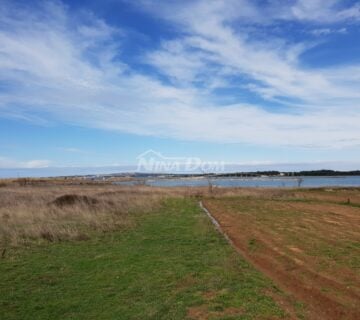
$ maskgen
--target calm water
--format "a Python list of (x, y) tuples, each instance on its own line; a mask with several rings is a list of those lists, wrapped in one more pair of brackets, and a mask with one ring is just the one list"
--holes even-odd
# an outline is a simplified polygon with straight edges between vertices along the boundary
[[(225, 187), (298, 187), (298, 181), (296, 177), (260, 177), (258, 178), (215, 178), (209, 179), (214, 186)], [(303, 180), (301, 187), (325, 187), (329, 186), (336, 187), (360, 187), (360, 176), (349, 176), (327, 177), (301, 177)], [(159, 178), (154, 179), (148, 179), (145, 181), (146, 185), (163, 187), (192, 186), (208, 186), (208, 180), (204, 178), (173, 178), (169, 179)], [(115, 184), (135, 185), (138, 182), (130, 181), (128, 182), (119, 182)]]

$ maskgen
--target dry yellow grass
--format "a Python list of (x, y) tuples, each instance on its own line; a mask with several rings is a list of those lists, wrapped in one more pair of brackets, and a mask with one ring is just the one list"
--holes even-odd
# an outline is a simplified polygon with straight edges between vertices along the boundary
[(200, 197), (204, 195), (215, 197), (230, 197), (234, 196), (253, 197), (267, 199), (281, 198), (314, 199), (327, 199), (330, 195), (333, 201), (346, 201), (350, 197), (353, 204), (360, 202), (359, 193), (355, 190), (319, 191), (295, 190), (240, 188), (215, 188), (210, 189), (206, 187), (198, 188), (191, 187), (185, 188), (160, 188), (144, 186), (118, 186), (107, 183), (88, 182), (77, 179), (51, 179), (26, 179), (0, 180), (0, 247), (14, 246), (38, 240), (56, 241), (88, 238), (93, 230), (105, 232), (128, 226), (132, 223), (131, 214), (151, 212), (166, 197), (183, 196)]
[[(130, 217), (139, 213), (148, 213), (161, 204), (162, 200), (169, 197), (199, 197), (210, 192), (207, 188), (161, 188), (145, 186), (120, 186), (105, 182), (84, 181), (80, 179), (46, 178), (42, 179), (0, 179), (0, 249), (25, 244), (36, 241), (86, 240), (95, 231), (106, 232), (130, 226), (135, 220)], [(218, 190), (221, 194), (226, 192)]]
[(54, 241), (88, 238), (93, 230), (106, 232), (128, 226), (134, 220), (129, 218), (132, 214), (151, 212), (166, 196), (182, 196), (186, 194), (185, 190), (164, 189), (145, 187), (128, 187), (108, 185), (63, 185), (49, 183), (42, 185), (20, 185), (16, 182), (11, 182), (0, 187), (0, 243), (1, 247), (15, 246), (33, 241), (43, 240)]

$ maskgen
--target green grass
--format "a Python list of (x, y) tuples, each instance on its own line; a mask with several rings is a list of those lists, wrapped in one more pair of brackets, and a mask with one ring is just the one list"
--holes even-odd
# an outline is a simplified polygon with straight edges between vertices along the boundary
[[(44, 244), (10, 251), (5, 259), (0, 259), (0, 319), (172, 319), (187, 319), (188, 308), (200, 306), (210, 315), (210, 319), (248, 319), (284, 317), (284, 311), (268, 296), (263, 293), (269, 291), (280, 294), (269, 280), (265, 278), (239, 256), (215, 230), (193, 199), (170, 199), (156, 212), (143, 216), (136, 216), (137, 222), (135, 228), (97, 236), (85, 241)], [(226, 312), (235, 308), (241, 312), (234, 314)]]

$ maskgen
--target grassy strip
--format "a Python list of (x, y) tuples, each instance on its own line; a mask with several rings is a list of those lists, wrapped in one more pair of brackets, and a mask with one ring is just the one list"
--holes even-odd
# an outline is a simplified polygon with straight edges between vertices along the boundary
[(183, 319), (189, 318), (233, 319), (284, 318), (284, 312), (267, 293), (279, 294), (270, 281), (266, 279), (235, 253), (215, 230), (193, 199), (170, 199), (157, 212), (142, 216), (134, 228), (120, 232), (113, 232), (84, 241), (62, 242), (32, 247), (28, 250), (20, 249), (0, 261), (0, 309), (1, 319)]

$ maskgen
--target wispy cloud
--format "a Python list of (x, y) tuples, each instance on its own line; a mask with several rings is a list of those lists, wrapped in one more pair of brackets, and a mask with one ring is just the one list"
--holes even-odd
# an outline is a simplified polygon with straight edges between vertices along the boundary
[[(115, 28), (88, 12), (72, 13), (59, 2), (43, 2), (36, 10), (25, 7), (14, 8), (10, 1), (0, 9), (0, 81), (8, 88), (0, 93), (0, 115), (8, 117), (21, 114), (23, 118), (42, 117), (49, 121), (63, 121), (85, 126), (131, 133), (200, 141), (237, 142), (266, 145), (283, 145), (303, 147), (358, 147), (360, 143), (360, 129), (358, 122), (360, 115), (360, 65), (355, 65), (310, 69), (301, 64), (301, 54), (316, 44), (307, 42), (290, 42), (279, 36), (269, 35), (266, 40), (258, 35), (256, 27), (251, 33), (242, 23), (270, 24), (276, 20), (309, 20), (327, 23), (359, 19), (357, 6), (338, 9), (339, 1), (331, 1), (320, 8), (320, 1), (298, 1), (289, 7), (280, 6), (280, 2), (275, 0), (273, 7), (259, 8), (251, 1), (208, 1), (162, 2), (154, 7), (149, 1), (141, 8), (168, 21), (181, 32), (173, 40), (164, 40), (160, 48), (148, 48), (143, 55), (144, 61), (169, 80), (163, 83), (158, 76), (141, 72), (126, 63), (122, 56), (122, 45), (126, 32)], [(245, 95), (252, 94), (261, 97), (263, 102), (253, 103), (235, 96), (239, 92)], [(227, 89), (231, 92), (226, 97), (216, 94), (219, 89)], [(272, 103), (277, 103), (281, 108), (271, 109)]]
[(326, 28), (322, 28), (318, 29), (314, 29), (309, 31), (309, 33), (313, 34), (315, 36), (327, 36), (331, 34), (345, 34), (347, 33), (347, 29), (345, 28), (336, 29)]
[[(196, 17), (198, 13), (206, 15), (210, 12), (216, 12), (219, 16), (226, 17), (227, 20), (236, 20), (242, 24), (264, 24), (268, 26), (273, 22), (282, 21), (289, 21), (308, 22), (316, 24), (329, 24), (343, 22), (358, 22), (360, 19), (360, 4), (356, 1), (351, 1), (346, 3), (340, 0), (299, 0), (279, 1), (277, 0), (260, 2), (247, 0), (230, 0), (226, 1), (207, 0), (209, 1), (201, 0), (177, 2), (146, 0), (140, 0), (141, 6), (147, 10), (151, 10), (161, 14), (165, 17), (173, 17), (174, 13), (179, 16), (180, 15)], [(191, 8), (193, 11), (183, 10)]]
[(355, 21), (360, 19), (360, 6), (358, 2), (348, 7), (343, 7), (343, 1), (337, 0), (330, 0), (326, 1), (318, 0), (297, 0), (290, 10), (291, 15), (288, 12), (287, 18), (293, 18), (301, 20), (318, 22), (321, 23), (331, 23), (338, 22), (346, 20), (353, 20)]
[(35, 169), (36, 168), (48, 168), (51, 163), (50, 161), (46, 160), (38, 160), (20, 161), (12, 159), (5, 157), (1, 157), (0, 155), (0, 169), (17, 168)]
[(320, 28), (311, 30), (310, 33), (316, 36), (321, 36), (335, 34), (345, 34), (347, 33), (347, 29), (344, 27), (338, 29), (334, 28)]

